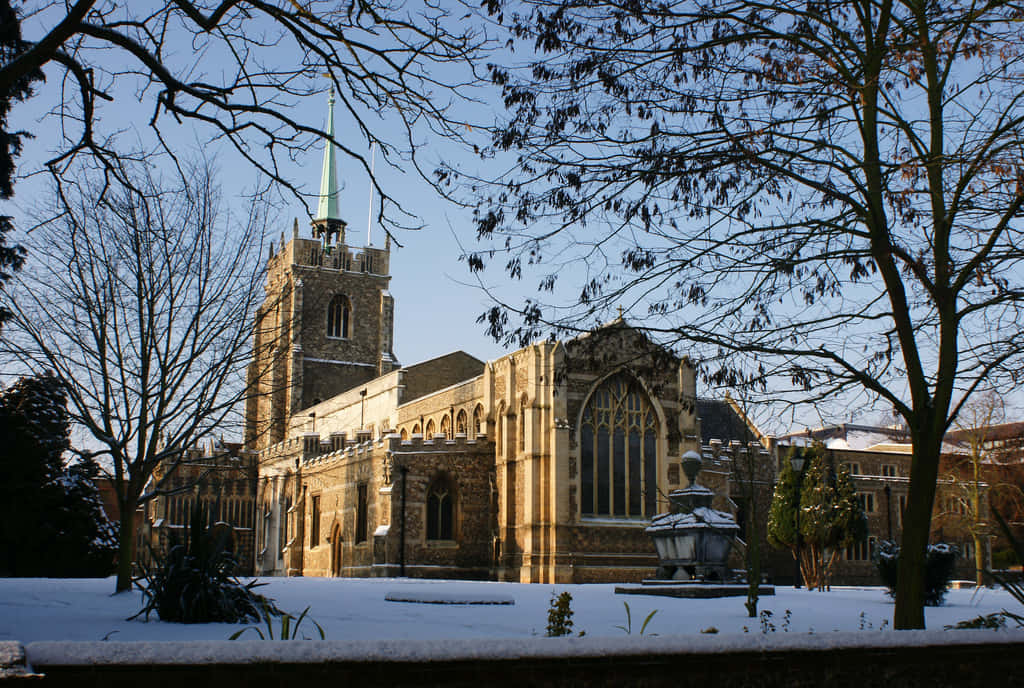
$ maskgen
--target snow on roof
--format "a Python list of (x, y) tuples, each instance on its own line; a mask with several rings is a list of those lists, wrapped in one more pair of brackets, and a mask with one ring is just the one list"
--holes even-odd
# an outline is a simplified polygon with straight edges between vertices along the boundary
[(654, 518), (645, 532), (681, 529), (710, 528), (721, 529), (739, 529), (734, 518), (730, 514), (706, 507), (697, 507), (690, 513), (668, 513), (659, 515)]

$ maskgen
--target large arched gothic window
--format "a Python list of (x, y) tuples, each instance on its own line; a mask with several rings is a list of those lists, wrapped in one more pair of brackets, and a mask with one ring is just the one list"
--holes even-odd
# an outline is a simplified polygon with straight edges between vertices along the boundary
[(433, 419), (429, 419), (426, 424), (425, 431), (426, 439), (433, 439), (436, 433), (435, 428), (435, 424)]
[(581, 454), (581, 513), (586, 516), (654, 516), (657, 506), (657, 441), (659, 425), (656, 413), (645, 393), (637, 382), (624, 374), (618, 374), (605, 381), (591, 396), (584, 409), (579, 433)]
[(456, 418), (455, 430), (456, 434), (467, 434), (468, 426), (467, 414), (466, 414), (465, 410), (460, 410), (457, 415)]
[(442, 417), (440, 425), (440, 433), (444, 435), (446, 439), (452, 439), (452, 433), (451, 420), (447, 414)]
[(455, 490), (450, 480), (445, 476), (439, 476), (432, 483), (428, 491), (427, 500), (426, 540), (454, 540)]
[(327, 318), (327, 336), (333, 338), (350, 338), (351, 334), (351, 305), (348, 299), (343, 295), (335, 295), (331, 300), (328, 307)]

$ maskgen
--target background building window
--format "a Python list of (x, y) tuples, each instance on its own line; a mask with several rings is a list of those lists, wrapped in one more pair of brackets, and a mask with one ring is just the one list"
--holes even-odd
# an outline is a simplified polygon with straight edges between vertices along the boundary
[(875, 545), (877, 538), (872, 536), (864, 540), (847, 547), (844, 554), (847, 561), (870, 561)]
[(896, 465), (888, 464), (883, 464), (881, 467), (881, 475), (884, 477), (898, 477), (898, 468)]
[(449, 480), (443, 477), (435, 480), (428, 491), (427, 503), (426, 540), (454, 540), (453, 530), (454, 520), (454, 491)]
[(327, 318), (327, 336), (333, 338), (350, 338), (351, 334), (350, 328), (351, 312), (351, 306), (347, 297), (340, 295), (335, 295), (332, 299), (328, 307)]
[(857, 493), (856, 496), (864, 512), (868, 514), (875, 512), (875, 506), (874, 493)]
[(593, 393), (584, 409), (580, 429), (581, 469), (581, 511), (583, 515), (632, 516), (653, 516), (657, 506), (657, 443), (659, 424), (654, 408), (638, 383), (623, 373), (609, 379)]

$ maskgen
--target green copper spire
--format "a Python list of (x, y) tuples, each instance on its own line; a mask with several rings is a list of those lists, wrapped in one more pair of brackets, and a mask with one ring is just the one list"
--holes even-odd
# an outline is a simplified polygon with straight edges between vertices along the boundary
[(338, 209), (338, 190), (334, 146), (331, 139), (334, 135), (334, 105), (335, 99), (332, 87), (328, 101), (328, 114), (326, 132), (329, 138), (325, 139), (318, 209), (315, 219), (317, 221), (324, 221), (329, 220), (340, 221)]

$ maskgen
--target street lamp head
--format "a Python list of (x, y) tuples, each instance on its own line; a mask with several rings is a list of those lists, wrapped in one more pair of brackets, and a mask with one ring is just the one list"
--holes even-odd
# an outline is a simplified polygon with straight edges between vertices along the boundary
[(801, 447), (796, 447), (789, 459), (791, 465), (794, 471), (798, 473), (801, 472), (806, 462), (806, 458)]

